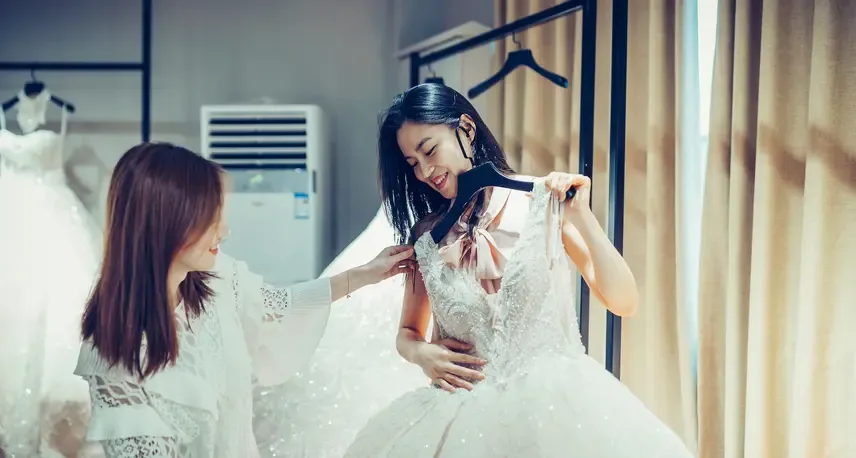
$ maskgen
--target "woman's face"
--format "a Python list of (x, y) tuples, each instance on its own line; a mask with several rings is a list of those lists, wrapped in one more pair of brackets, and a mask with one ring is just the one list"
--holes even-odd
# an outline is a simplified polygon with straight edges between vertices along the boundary
[(222, 218), (222, 210), (213, 224), (193, 243), (186, 246), (179, 254), (176, 259), (176, 263), (189, 272), (200, 271), (210, 271), (215, 265), (217, 256), (219, 252), (219, 246), (221, 242), (229, 233), (229, 228), (223, 217)]
[(408, 164), (412, 167), (416, 177), (438, 192), (446, 199), (453, 199), (457, 194), (458, 187), (457, 176), (471, 168), (471, 164), (467, 157), (472, 157), (472, 142), (475, 137), (474, 123), (465, 114), (462, 118), (462, 125), (469, 126), (469, 132), (459, 129), (458, 134), (467, 156), (463, 155), (455, 134), (455, 130), (446, 125), (420, 124), (407, 122), (399, 130), (397, 136), (398, 144)]

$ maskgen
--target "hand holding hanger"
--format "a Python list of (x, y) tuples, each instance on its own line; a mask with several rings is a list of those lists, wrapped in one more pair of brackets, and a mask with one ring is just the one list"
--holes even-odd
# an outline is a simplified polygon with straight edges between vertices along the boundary
[[(548, 189), (558, 198), (560, 202), (564, 202), (566, 206), (566, 211), (590, 210), (591, 179), (584, 175), (559, 172), (552, 172), (547, 175), (545, 183)], [(572, 189), (576, 190), (574, 194), (567, 193)]]

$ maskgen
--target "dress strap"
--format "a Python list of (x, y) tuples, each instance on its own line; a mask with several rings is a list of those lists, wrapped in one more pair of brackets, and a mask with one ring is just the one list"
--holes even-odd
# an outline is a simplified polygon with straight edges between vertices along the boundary
[(547, 229), (548, 239), (547, 243), (548, 255), (551, 263), (565, 254), (562, 238), (562, 229), (564, 214), (564, 203), (560, 202), (557, 197), (551, 195), (549, 203), (547, 222)]
[(60, 134), (63, 138), (64, 137), (67, 131), (67, 129), (68, 109), (64, 105), (61, 107), (62, 111), (61, 119)]
[(66, 138), (68, 117), (69, 112), (67, 107), (63, 105), (61, 108), (62, 112), (61, 116), (60, 135), (60, 149), (64, 155), (64, 146)]

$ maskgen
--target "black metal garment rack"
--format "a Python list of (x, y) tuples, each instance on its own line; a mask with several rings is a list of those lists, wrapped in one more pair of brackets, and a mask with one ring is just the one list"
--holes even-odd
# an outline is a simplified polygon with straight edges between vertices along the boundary
[[(410, 86), (419, 84), (419, 72), (421, 67), (475, 48), (578, 11), (583, 13), (582, 53), (579, 173), (593, 178), (596, 35), (597, 11), (597, 0), (573, 0), (564, 2), (435, 52), (423, 55), (417, 52), (410, 55)], [(619, 252), (623, 251), (626, 103), (627, 33), (628, 0), (614, 0), (613, 7), (611, 98), (610, 117), (609, 219), (607, 233)], [(607, 311), (606, 366), (616, 377), (620, 376), (621, 318)], [(590, 292), (587, 284), (578, 277), (578, 302), (580, 329), (584, 346), (588, 349), (589, 304)]]
[(0, 62), (0, 70), (33, 71), (71, 71), (94, 72), (141, 72), (141, 133), (142, 141), (149, 141), (151, 132), (151, 48), (152, 0), (142, 0), (142, 54), (140, 62)]

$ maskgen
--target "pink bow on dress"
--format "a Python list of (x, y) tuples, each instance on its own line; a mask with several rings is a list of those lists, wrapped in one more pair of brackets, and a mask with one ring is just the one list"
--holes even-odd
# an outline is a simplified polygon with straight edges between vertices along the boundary
[(471, 237), (467, 233), (467, 221), (462, 215), (445, 239), (453, 239), (439, 249), (440, 256), (450, 267), (471, 271), (489, 293), (495, 292), (502, 277), (506, 263), (506, 259), (499, 249), (491, 231), (495, 230), (499, 224), (497, 216), (501, 214), (510, 194), (507, 189), (499, 188), (493, 188), (489, 203)]

